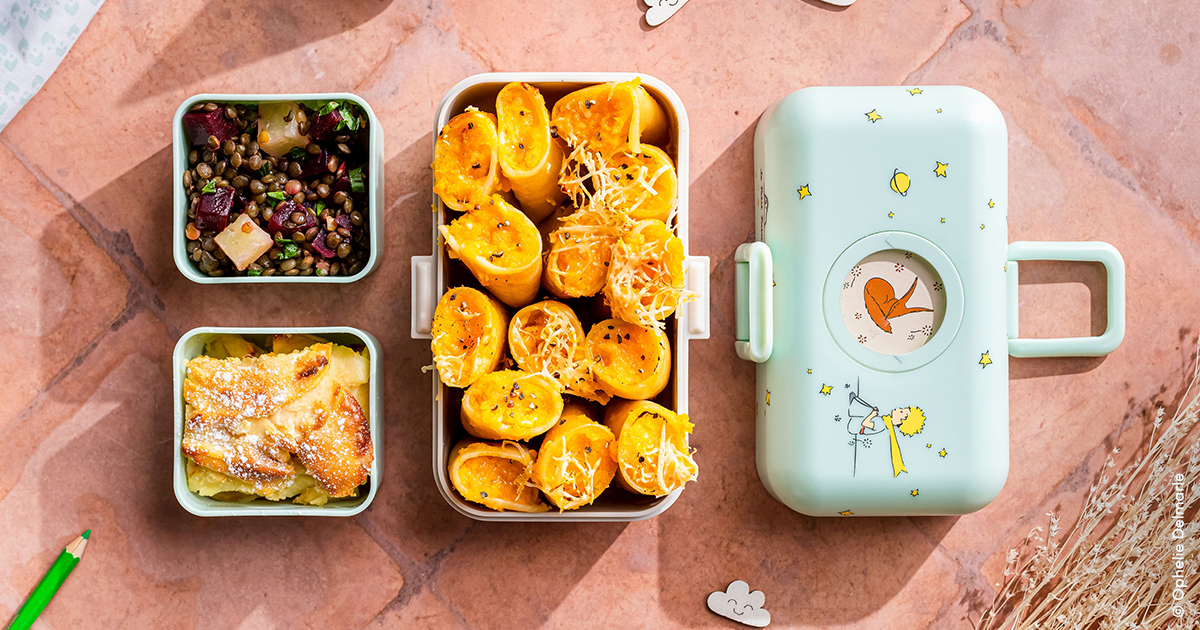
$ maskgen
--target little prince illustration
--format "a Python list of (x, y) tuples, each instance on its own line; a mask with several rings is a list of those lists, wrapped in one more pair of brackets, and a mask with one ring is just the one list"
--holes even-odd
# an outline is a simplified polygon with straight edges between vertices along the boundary
[(869, 436), (887, 432), (888, 436), (891, 462), (894, 477), (907, 470), (904, 463), (897, 433), (909, 438), (922, 431), (926, 418), (924, 411), (918, 406), (897, 407), (888, 414), (880, 416), (879, 408), (864, 400), (853, 390), (849, 395), (848, 421), (846, 427), (853, 437), (852, 441), (855, 447), (854, 468), (856, 474), (857, 462), (857, 451), (860, 444), (867, 448), (871, 447)]

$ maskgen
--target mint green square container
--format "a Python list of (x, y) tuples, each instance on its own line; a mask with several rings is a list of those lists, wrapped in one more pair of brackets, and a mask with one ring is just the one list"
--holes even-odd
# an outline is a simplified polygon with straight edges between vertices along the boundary
[[(340, 326), (336, 327), (301, 327), (279, 328), (247, 327), (202, 327), (187, 331), (176, 344), (173, 355), (174, 392), (173, 487), (176, 499), (183, 508), (194, 515), (205, 517), (238, 516), (353, 516), (365, 510), (374, 501), (383, 471), (383, 410), (382, 353), (380, 345), (373, 335), (356, 328)], [(368, 418), (374, 451), (374, 459), (369, 476), (367, 492), (354, 499), (332, 501), (323, 506), (296, 505), (287, 500), (277, 502), (260, 499), (245, 504), (220, 501), (193, 493), (187, 487), (185, 456), (181, 453), (184, 419), (184, 385), (187, 375), (187, 362), (202, 355), (206, 342), (221, 334), (236, 334), (248, 338), (262, 347), (270, 347), (270, 336), (276, 334), (307, 334), (317, 336), (337, 344), (365, 346), (370, 363), (370, 377)]]
[[(1116, 350), (1124, 334), (1124, 265), (1118, 252), (1106, 243), (1007, 243), (1007, 131), (1002, 113), (987, 96), (966, 87), (813, 87), (786, 96), (765, 111), (755, 133), (756, 240), (737, 249), (737, 352), (757, 364), (757, 467), (762, 482), (774, 497), (796, 511), (817, 516), (965, 514), (985, 507), (1004, 487), (1009, 465), (1008, 356), (1099, 356)], [(1022, 260), (1098, 261), (1107, 269), (1108, 326), (1101, 336), (1063, 339), (1020, 339), (1017, 314), (1018, 261)]]
[[(177, 269), (191, 281), (202, 284), (257, 283), (301, 283), (342, 284), (357, 281), (373, 271), (382, 257), (384, 221), (384, 140), (382, 127), (372, 109), (364, 99), (351, 93), (297, 93), (293, 94), (198, 94), (185, 99), (175, 113), (172, 130), (173, 156), (173, 191), (172, 252)], [(367, 116), (370, 129), (367, 190), (369, 206), (366, 218), (369, 227), (371, 252), (364, 267), (354, 276), (226, 276), (212, 277), (199, 272), (187, 255), (184, 230), (187, 223), (188, 199), (182, 183), (183, 173), (187, 170), (190, 147), (182, 123), (182, 117), (198, 102), (212, 102), (254, 105), (277, 102), (297, 102), (312, 105), (324, 104), (331, 100), (350, 101), (358, 105)]]

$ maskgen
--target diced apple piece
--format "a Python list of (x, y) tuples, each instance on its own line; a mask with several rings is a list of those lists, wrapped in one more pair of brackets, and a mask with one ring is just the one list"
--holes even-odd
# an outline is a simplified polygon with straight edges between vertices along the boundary
[(309, 144), (309, 137), (300, 134), (298, 116), (300, 110), (299, 105), (293, 102), (280, 102), (276, 103), (263, 103), (259, 105), (258, 135), (257, 139), (261, 148), (270, 155), (281, 158), (295, 147), (304, 148)]
[(260, 228), (245, 214), (240, 214), (237, 219), (214, 238), (214, 240), (239, 271), (243, 270), (265, 253), (270, 250), (273, 244), (272, 237), (265, 231)]
[(272, 336), (272, 351), (278, 354), (285, 354), (306, 348), (311, 345), (319, 343), (325, 343), (325, 340), (312, 335), (302, 334), (277, 334)]
[(331, 366), (332, 374), (340, 383), (347, 385), (357, 385), (369, 382), (370, 363), (367, 357), (345, 346), (333, 345)]
[(215, 337), (205, 344), (205, 355), (217, 359), (254, 357), (261, 353), (259, 348), (239, 335), (233, 334), (223, 334)]

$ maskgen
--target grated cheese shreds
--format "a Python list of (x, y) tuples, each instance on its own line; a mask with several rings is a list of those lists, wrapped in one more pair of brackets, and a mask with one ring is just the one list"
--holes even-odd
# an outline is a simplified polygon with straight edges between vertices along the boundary
[(510, 337), (512, 353), (518, 364), (526, 371), (543, 374), (558, 383), (565, 389), (574, 379), (578, 371), (577, 360), (581, 354), (583, 338), (582, 330), (577, 321), (573, 321), (562, 309), (571, 312), (568, 306), (554, 302), (543, 302), (526, 308), (514, 318), (513, 333)]
[[(434, 336), (431, 343), (434, 354), (434, 364), (443, 382), (457, 382), (462, 380), (466, 374), (472, 371), (487, 359), (475, 352), (480, 342), (480, 337), (469, 337), (467, 343), (461, 344), (455, 341), (449, 331), (444, 329), (438, 331)], [(467, 309), (467, 305), (464, 300), (455, 310), (465, 323), (474, 318), (483, 315)], [(471, 364), (466, 363), (469, 355), (472, 359)], [(427, 371), (428, 366), (422, 368), (423, 372)]]
[(669, 230), (664, 223), (652, 220), (638, 223), (636, 228), (627, 233), (615, 244), (605, 287), (605, 298), (616, 318), (661, 330), (664, 326), (663, 321), (688, 297), (684, 287), (684, 275), (682, 243)]

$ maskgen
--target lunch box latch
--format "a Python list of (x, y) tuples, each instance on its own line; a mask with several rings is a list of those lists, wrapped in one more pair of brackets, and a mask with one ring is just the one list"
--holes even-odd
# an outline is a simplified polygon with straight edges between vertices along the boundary
[(736, 274), (735, 292), (737, 340), (735, 344), (737, 353), (742, 359), (760, 363), (767, 361), (771, 357), (773, 341), (773, 276), (771, 251), (765, 242), (756, 241), (740, 245), (735, 252)]
[(685, 304), (683, 308), (686, 315), (686, 323), (685, 334), (692, 339), (708, 339), (710, 335), (710, 298), (709, 287), (710, 259), (706, 256), (687, 256), (685, 260), (686, 270), (685, 274), (687, 290), (691, 297)]
[[(1009, 355), (1019, 358), (1101, 356), (1111, 353), (1121, 344), (1125, 330), (1125, 269), (1122, 257), (1112, 245), (1102, 242), (1015, 242), (1010, 244), (1006, 269), (1007, 285)], [(1019, 339), (1018, 261), (1027, 260), (1086, 262), (1099, 262), (1105, 267), (1107, 278), (1107, 324), (1105, 332), (1098, 336), (1038, 339)]]
[(411, 260), (411, 338), (416, 339), (431, 339), (432, 321), (438, 298), (435, 280), (435, 262), (433, 256), (414, 256)]

